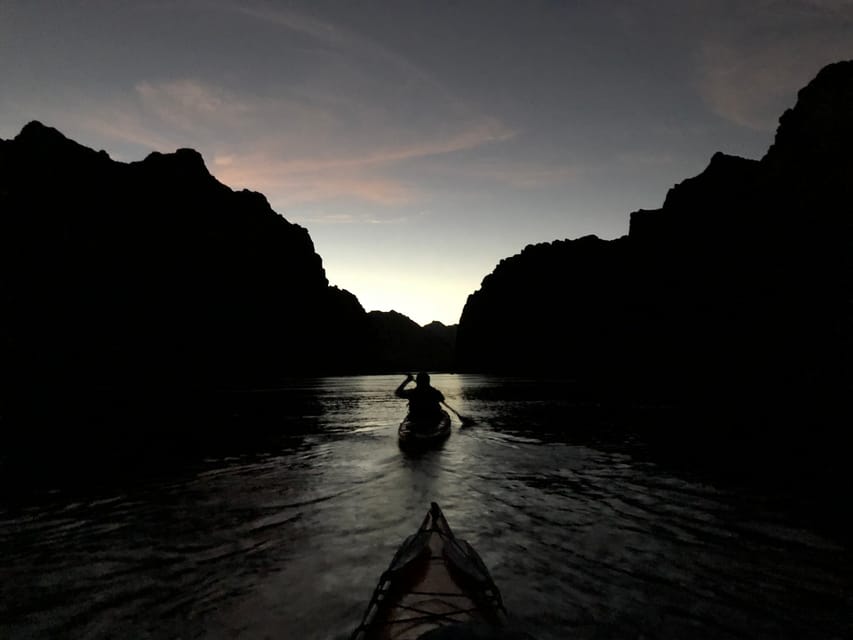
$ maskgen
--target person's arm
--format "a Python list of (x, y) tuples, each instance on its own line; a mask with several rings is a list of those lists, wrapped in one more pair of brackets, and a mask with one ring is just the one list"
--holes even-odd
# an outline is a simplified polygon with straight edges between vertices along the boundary
[(405, 386), (410, 382), (414, 381), (414, 377), (409, 373), (406, 378), (398, 387), (395, 392), (395, 395), (398, 397), (405, 398), (406, 396)]

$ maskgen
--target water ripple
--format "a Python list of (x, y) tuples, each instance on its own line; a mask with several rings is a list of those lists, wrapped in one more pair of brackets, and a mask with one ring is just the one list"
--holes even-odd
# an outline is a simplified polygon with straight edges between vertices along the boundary
[(549, 439), (508, 427), (547, 416), (547, 406), (520, 398), (500, 403), (493, 380), (437, 375), (435, 381), (462, 414), (480, 416), (475, 427), (457, 428), (442, 448), (416, 457), (402, 454), (396, 444), (396, 428), (403, 408), (389, 393), (399, 382), (395, 377), (338, 378), (313, 382), (319, 408), (302, 433), (288, 435), (283, 449), (260, 455), (207, 459), (197, 468), (110, 493), (64, 498), (61, 492), (44, 501), (0, 511), (0, 637), (261, 638), (265, 637), (340, 638), (352, 627), (397, 544), (418, 525), (430, 500), (440, 502), (454, 529), (477, 547), (495, 578), (514, 617), (538, 638), (853, 638), (853, 560), (849, 551), (797, 523), (765, 497), (680, 477), (613, 447), (603, 449), (563, 437)]

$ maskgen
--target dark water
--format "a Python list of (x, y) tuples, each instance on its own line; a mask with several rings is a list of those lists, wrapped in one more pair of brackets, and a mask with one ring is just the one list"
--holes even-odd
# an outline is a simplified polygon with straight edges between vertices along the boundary
[(540, 439), (526, 428), (560, 413), (549, 411), (552, 402), (522, 397), (500, 399), (500, 383), (481, 377), (435, 376), (434, 383), (459, 412), (477, 417), (478, 425), (455, 431), (442, 449), (411, 458), (399, 451), (395, 431), (405, 407), (391, 396), (397, 377), (334, 378), (315, 382), (303, 392), (316, 398), (316, 412), (304, 418), (304, 428), (267, 453), (195, 461), (189, 470), (165, 473), (114, 490), (66, 491), (0, 508), (0, 638), (341, 638), (356, 625), (373, 587), (398, 543), (418, 525), (432, 499), (440, 503), (452, 527), (480, 551), (517, 622), (540, 638), (853, 638), (853, 553), (787, 516), (783, 500), (694, 480), (633, 456), (631, 446), (601, 446), (573, 436), (573, 424), (549, 425), (565, 436)]

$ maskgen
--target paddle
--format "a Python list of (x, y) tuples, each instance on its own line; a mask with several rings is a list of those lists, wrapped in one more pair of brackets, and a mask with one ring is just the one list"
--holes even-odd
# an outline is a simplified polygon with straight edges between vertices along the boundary
[(470, 426), (476, 423), (472, 418), (463, 416), (456, 411), (455, 409), (448, 405), (445, 401), (440, 401), (444, 406), (451, 411), (459, 418), (461, 422), (461, 426)]

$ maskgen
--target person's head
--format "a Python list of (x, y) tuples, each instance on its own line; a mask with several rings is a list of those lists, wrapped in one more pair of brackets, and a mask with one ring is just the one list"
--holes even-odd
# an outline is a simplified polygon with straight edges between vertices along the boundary
[(428, 373), (422, 371), (417, 374), (416, 379), (416, 384), (420, 386), (429, 386), (430, 380)]

